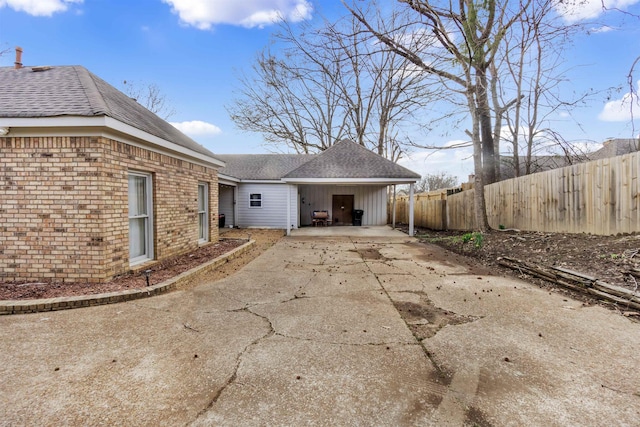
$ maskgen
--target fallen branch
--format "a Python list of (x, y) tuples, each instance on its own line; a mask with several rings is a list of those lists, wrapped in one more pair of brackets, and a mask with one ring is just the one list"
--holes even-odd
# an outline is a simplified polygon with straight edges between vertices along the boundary
[(500, 265), (541, 278), (550, 282), (578, 292), (591, 295), (607, 301), (610, 301), (640, 311), (640, 295), (633, 291), (623, 288), (605, 283), (591, 276), (560, 267), (548, 267), (531, 264), (514, 258), (506, 257), (499, 257), (497, 261)]

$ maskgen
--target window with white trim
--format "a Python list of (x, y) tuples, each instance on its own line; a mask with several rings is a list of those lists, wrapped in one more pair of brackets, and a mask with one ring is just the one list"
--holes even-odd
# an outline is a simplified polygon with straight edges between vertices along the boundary
[(199, 243), (209, 242), (209, 214), (208, 191), (208, 183), (202, 183), (198, 183), (198, 237)]
[(260, 193), (251, 193), (249, 199), (249, 207), (252, 208), (261, 208), (262, 206), (262, 194)]
[(129, 233), (129, 259), (131, 265), (140, 263), (153, 258), (153, 231), (152, 178), (151, 174), (138, 172), (129, 172), (128, 179), (128, 201)]

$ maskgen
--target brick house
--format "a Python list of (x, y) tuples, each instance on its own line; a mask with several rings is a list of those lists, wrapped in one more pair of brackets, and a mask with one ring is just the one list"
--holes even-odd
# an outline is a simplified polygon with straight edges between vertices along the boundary
[(81, 66), (32, 67), (0, 67), (0, 281), (76, 281), (103, 282), (123, 273), (144, 268), (159, 260), (184, 253), (218, 239), (217, 219), (218, 207), (218, 169), (224, 165), (215, 155), (136, 102)]

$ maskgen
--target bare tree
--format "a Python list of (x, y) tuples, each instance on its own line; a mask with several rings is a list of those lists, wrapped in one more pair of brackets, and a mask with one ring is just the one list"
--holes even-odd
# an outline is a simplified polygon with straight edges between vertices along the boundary
[[(630, 68), (629, 72), (627, 76), (627, 82), (629, 89), (630, 97), (630, 112), (632, 129), (632, 133), (635, 136), (636, 131), (634, 119), (635, 115), (634, 107), (634, 103), (640, 103), (640, 98), (637, 91), (634, 80), (634, 76), (637, 71), (637, 68), (640, 64), (640, 56), (638, 56), (633, 62)], [(637, 137), (640, 139), (640, 136)]]
[(232, 119), (241, 130), (261, 133), (267, 142), (275, 146), (285, 145), (299, 153), (322, 151), (331, 146), (333, 142), (346, 136), (347, 118), (340, 101), (339, 92), (329, 75), (330, 72), (339, 73), (336, 63), (327, 64), (327, 72), (304, 68), (297, 62), (290, 59), (286, 61), (266, 50), (259, 54), (253, 66), (251, 77), (244, 76), (240, 78), (240, 88), (232, 105), (226, 107)]
[[(495, 116), (494, 135), (496, 156), (500, 156), (499, 149), (501, 139), (507, 140), (513, 159), (507, 163), (512, 164), (515, 176), (537, 172), (540, 152), (548, 149), (555, 154), (560, 147), (567, 158), (563, 159), (564, 164), (570, 164), (582, 156), (578, 148), (574, 147), (549, 126), (552, 117), (560, 112), (567, 113), (584, 104), (587, 99), (595, 93), (593, 90), (575, 94), (572, 99), (560, 97), (560, 87), (568, 81), (565, 77), (568, 70), (563, 66), (564, 48), (571, 36), (582, 29), (582, 24), (565, 24), (555, 12), (556, 1), (552, 0), (539, 0), (523, 12), (522, 18), (514, 24), (514, 31), (504, 38), (504, 43), (498, 60), (492, 66), (492, 94)], [(508, 99), (503, 99), (506, 92)], [(500, 169), (496, 172), (499, 178)]]
[(123, 83), (125, 94), (147, 108), (149, 110), (163, 119), (166, 120), (176, 114), (175, 108), (171, 105), (157, 84), (153, 83), (142, 83), (138, 84), (134, 82), (124, 80)]
[[(640, 104), (640, 98), (634, 77), (638, 71), (638, 67), (640, 66), (640, 56), (637, 56), (630, 65), (626, 78), (629, 91), (629, 108), (631, 129), (632, 137), (640, 140), (640, 135), (636, 134), (635, 120), (636, 114), (635, 116), (634, 104)], [(629, 16), (636, 20), (640, 20), (640, 15), (629, 12), (616, 7), (612, 8), (607, 7), (604, 0), (601, 0), (602, 11), (613, 10), (625, 16)]]
[(227, 107), (231, 117), (242, 130), (262, 133), (267, 141), (275, 145), (284, 145), (298, 152), (314, 152), (326, 149), (336, 141), (346, 137), (394, 161), (400, 157), (404, 146), (411, 142), (403, 127), (413, 123), (413, 114), (425, 105), (428, 95), (419, 71), (408, 61), (399, 57), (365, 31), (352, 15), (335, 22), (324, 22), (322, 26), (298, 25), (295, 30), (284, 22), (275, 40), (281, 48), (278, 56), (267, 50), (257, 57), (251, 76), (241, 77), (238, 95), (231, 106)]
[(531, 0), (522, 0), (513, 2), (490, 0), (479, 2), (471, 0), (461, 0), (457, 2), (440, 3), (424, 0), (399, 0), (406, 8), (406, 20), (401, 27), (404, 36), (407, 28), (413, 28), (413, 34), (429, 33), (433, 37), (434, 45), (424, 47), (407, 41), (406, 37), (397, 35), (400, 27), (386, 24), (384, 19), (373, 19), (355, 3), (351, 6), (344, 4), (368, 30), (397, 54), (409, 60), (442, 86), (440, 91), (445, 95), (457, 94), (465, 100), (466, 108), (471, 120), (471, 130), (467, 130), (474, 148), (476, 229), (488, 230), (484, 197), (484, 185), (495, 181), (496, 156), (494, 151), (492, 105), (489, 93), (491, 69), (504, 42), (505, 35), (511, 31), (511, 27), (521, 18), (523, 11), (529, 7)]
[(420, 181), (416, 185), (415, 192), (427, 192), (456, 187), (458, 184), (458, 178), (446, 172), (441, 171), (432, 174), (428, 174), (422, 177)]

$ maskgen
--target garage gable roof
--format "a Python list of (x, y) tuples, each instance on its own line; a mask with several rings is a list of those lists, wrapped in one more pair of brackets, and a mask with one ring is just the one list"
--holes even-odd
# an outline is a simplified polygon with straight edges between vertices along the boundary
[(338, 180), (345, 180), (349, 181), (358, 180), (402, 180), (411, 181), (420, 179), (420, 175), (389, 160), (349, 140), (341, 140), (326, 150), (318, 154), (251, 154), (217, 155), (227, 166), (219, 170), (221, 174), (241, 180), (275, 180), (279, 181), (324, 180), (331, 182)]
[(285, 175), (284, 178), (350, 179), (385, 178), (408, 179), (421, 179), (420, 175), (387, 159), (352, 141), (343, 139), (299, 167)]
[(131, 98), (81, 66), (55, 66), (51, 67), (25, 67), (18, 69), (11, 67), (0, 67), (0, 118), (38, 118), (67, 116), (84, 117), (92, 117), (107, 116), (152, 135), (203, 155), (218, 158), (214, 154), (196, 142)]

